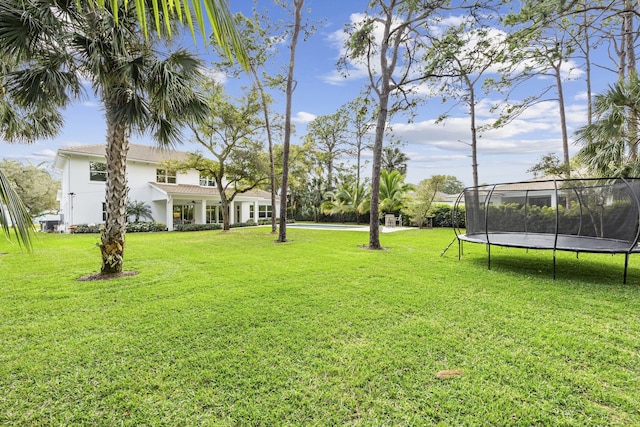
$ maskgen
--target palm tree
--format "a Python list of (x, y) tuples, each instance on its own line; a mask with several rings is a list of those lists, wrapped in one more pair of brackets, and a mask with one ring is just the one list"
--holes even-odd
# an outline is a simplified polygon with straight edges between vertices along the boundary
[[(28, 73), (20, 68), (20, 55), (16, 55), (7, 45), (2, 45), (6, 50), (0, 50), (0, 138), (6, 141), (27, 143), (56, 134), (62, 126), (62, 116), (58, 110), (70, 100), (64, 91), (58, 93), (60, 80), (65, 81), (70, 74), (56, 66), (25, 55), (30, 60), (31, 68)], [(32, 245), (33, 222), (24, 205), (6, 177), (0, 169), (0, 224), (7, 238), (11, 238), (11, 228), (18, 243), (31, 251)], [(42, 95), (35, 91), (29, 98), (21, 89), (21, 85), (36, 81), (41, 87), (47, 84), (49, 93), (53, 95), (49, 101), (44, 103), (31, 103), (33, 97), (38, 98)], [(15, 39), (16, 35), (11, 33), (9, 26), (0, 25), (0, 34), (4, 37), (8, 34)], [(46, 45), (36, 45), (32, 47), (46, 52)], [(1, 8), (0, 15), (6, 10)], [(3, 19), (4, 23), (12, 20)]]
[(152, 44), (144, 40), (138, 31), (136, 11), (131, 8), (127, 11), (123, 6), (119, 12), (119, 23), (115, 25), (115, 14), (110, 9), (90, 14), (80, 14), (76, 19), (82, 30), (73, 35), (74, 46), (79, 54), (76, 61), (91, 81), (92, 87), (101, 100), (105, 111), (107, 126), (107, 139), (106, 160), (107, 168), (106, 191), (106, 215), (105, 228), (101, 237), (102, 275), (122, 272), (126, 223), (126, 197), (128, 191), (126, 177), (126, 160), (129, 144), (128, 137), (131, 132), (143, 133), (148, 130), (159, 145), (170, 146), (179, 142), (180, 128), (193, 120), (202, 120), (206, 111), (206, 104), (192, 89), (193, 85), (201, 76), (201, 62), (184, 50), (175, 51), (160, 59)]
[(393, 171), (395, 170), (406, 176), (407, 172), (407, 162), (410, 160), (407, 155), (403, 152), (397, 147), (385, 147), (382, 151), (382, 168), (388, 171)]
[(635, 75), (627, 81), (621, 81), (610, 87), (606, 93), (596, 96), (594, 103), (594, 110), (597, 118), (591, 123), (578, 130), (578, 141), (582, 142), (583, 147), (578, 154), (578, 158), (590, 169), (595, 173), (602, 176), (636, 176), (640, 171), (640, 163), (638, 157), (638, 125), (637, 118), (640, 111), (640, 80)]
[(354, 182), (352, 183), (346, 183), (340, 186), (335, 196), (336, 200), (339, 201), (339, 205), (344, 213), (353, 212), (356, 217), (356, 223), (360, 224), (360, 216), (369, 212), (370, 206), (370, 191), (368, 187), (361, 183)]
[(407, 193), (414, 188), (413, 186), (404, 182), (404, 176), (399, 171), (395, 170), (389, 172), (385, 169), (383, 169), (381, 174), (380, 185), (380, 212), (393, 213), (400, 211), (407, 204)]
[(127, 217), (134, 216), (134, 222), (137, 223), (139, 222), (140, 218), (153, 220), (151, 207), (142, 201), (133, 201), (129, 200), (127, 203)]
[[(20, 0), (9, 0), (0, 10), (0, 19), (17, 27), (0, 29), (0, 45), (5, 48), (0, 54), (7, 55), (15, 52), (24, 64), (21, 70), (11, 75), (11, 80), (7, 86), (16, 88), (17, 97), (29, 105), (40, 105), (51, 100), (64, 100), (69, 89), (76, 95), (79, 85), (79, 75), (85, 78), (103, 105), (107, 123), (106, 163), (107, 167), (105, 229), (101, 237), (102, 274), (122, 272), (127, 199), (126, 162), (129, 134), (149, 131), (154, 139), (161, 145), (172, 145), (179, 141), (181, 127), (189, 121), (201, 119), (205, 113), (205, 103), (192, 91), (193, 84), (200, 76), (200, 61), (184, 50), (169, 52), (162, 60), (154, 47), (159, 38), (145, 39), (139, 30), (137, 8), (119, 3), (120, 9), (102, 9), (82, 10), (75, 1), (53, 0), (36, 0), (27, 3)], [(52, 62), (48, 72), (58, 78), (53, 78), (32, 67), (33, 57), (44, 63)], [(42, 80), (34, 80), (33, 76), (42, 76)], [(55, 70), (68, 70), (68, 75)]]

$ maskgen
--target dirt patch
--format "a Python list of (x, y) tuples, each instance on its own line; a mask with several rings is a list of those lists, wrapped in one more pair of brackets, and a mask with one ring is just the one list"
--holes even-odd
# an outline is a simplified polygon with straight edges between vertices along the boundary
[(86, 276), (83, 276), (77, 279), (79, 281), (87, 281), (106, 280), (110, 280), (125, 277), (134, 276), (140, 273), (136, 271), (126, 271), (118, 273), (110, 274), (105, 274), (97, 273)]
[(441, 379), (449, 379), (458, 377), (462, 375), (463, 375), (464, 371), (460, 369), (456, 369), (452, 370), (444, 370), (437, 373), (436, 374), (436, 378)]
[(361, 249), (365, 250), (378, 251), (378, 250), (385, 251), (390, 249), (388, 248), (382, 247), (378, 249), (372, 248), (368, 245), (359, 245), (358, 247)]

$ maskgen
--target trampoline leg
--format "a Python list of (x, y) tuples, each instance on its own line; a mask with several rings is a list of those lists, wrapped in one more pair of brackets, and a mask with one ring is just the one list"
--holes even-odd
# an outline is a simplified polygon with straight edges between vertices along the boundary
[(489, 244), (487, 245), (488, 259), (488, 270), (491, 270), (491, 251), (490, 249), (491, 245)]
[(557, 279), (556, 278), (556, 251), (554, 248), (553, 253), (553, 280)]
[(628, 265), (629, 255), (628, 253), (625, 254), (625, 258), (624, 273), (623, 284), (626, 284), (627, 276)]
[(461, 260), (462, 252), (462, 248), (461, 246), (462, 244), (460, 239), (458, 239), (458, 257), (459, 261)]

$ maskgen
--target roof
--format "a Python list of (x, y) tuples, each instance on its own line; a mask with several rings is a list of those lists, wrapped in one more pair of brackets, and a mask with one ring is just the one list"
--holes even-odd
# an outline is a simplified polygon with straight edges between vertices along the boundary
[[(174, 159), (182, 160), (187, 159), (188, 153), (171, 149), (166, 149), (150, 146), (138, 144), (129, 144), (129, 150), (127, 156), (128, 161), (138, 161), (156, 163), (160, 163), (165, 160)], [(58, 154), (65, 153), (105, 157), (106, 144), (96, 144), (94, 145), (86, 145), (61, 148), (58, 150)]]
[[(166, 194), (184, 196), (219, 196), (218, 188), (195, 185), (179, 184), (166, 184), (154, 182), (148, 183)], [(270, 193), (266, 191), (258, 189), (254, 189), (243, 193), (239, 193), (236, 197), (250, 197), (268, 199), (272, 196)]]

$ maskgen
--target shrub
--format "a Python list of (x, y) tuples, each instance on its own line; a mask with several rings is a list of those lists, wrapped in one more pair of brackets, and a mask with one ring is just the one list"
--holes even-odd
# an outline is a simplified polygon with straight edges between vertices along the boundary
[(186, 232), (187, 231), (200, 231), (215, 230), (219, 230), (223, 228), (221, 224), (210, 223), (212, 224), (182, 224), (178, 225), (173, 229), (176, 231)]
[(83, 224), (75, 226), (71, 231), (72, 234), (82, 234), (99, 233), (104, 229), (104, 225), (88, 224)]
[(167, 230), (166, 224), (158, 222), (136, 222), (132, 223), (128, 223), (125, 230), (129, 233), (136, 232), (158, 232)]
[(230, 224), (230, 228), (237, 228), (253, 226), (257, 226), (257, 224), (255, 221), (251, 220), (248, 220), (250, 221)]
[[(454, 219), (453, 216), (453, 210), (452, 206), (443, 204), (432, 205), (428, 215), (433, 216), (433, 227), (452, 227)], [(455, 227), (465, 228), (465, 210), (463, 206), (459, 206), (455, 213)]]

